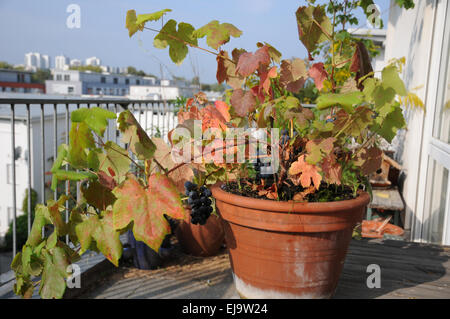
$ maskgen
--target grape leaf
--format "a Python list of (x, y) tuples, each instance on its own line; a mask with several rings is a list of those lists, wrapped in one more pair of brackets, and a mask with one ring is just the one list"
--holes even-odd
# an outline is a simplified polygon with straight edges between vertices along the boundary
[(67, 278), (69, 274), (65, 271), (70, 264), (70, 261), (64, 249), (60, 247), (55, 247), (49, 251), (43, 248), (42, 253), (44, 262), (44, 266), (42, 276), (39, 292), (41, 298), (46, 299), (59, 299), (63, 297), (66, 287), (66, 283), (65, 278)]
[(256, 100), (253, 94), (249, 91), (245, 91), (241, 89), (236, 89), (238, 90), (234, 90), (230, 101), (236, 113), (237, 114), (242, 117), (246, 116), (255, 109), (256, 101)]
[[(175, 163), (171, 153), (172, 149), (163, 139), (159, 138), (153, 138), (152, 140), (157, 147), (154, 157), (162, 166), (169, 170), (175, 167), (179, 163)], [(187, 181), (192, 181), (194, 174), (192, 168), (188, 165), (184, 165), (171, 172), (169, 176), (177, 188), (180, 193), (184, 193), (184, 183)], [(156, 163), (152, 166), (155, 167)]]
[(116, 266), (118, 266), (118, 262), (122, 254), (122, 244), (120, 240), (120, 233), (113, 228), (113, 214), (112, 210), (101, 211), (101, 219), (95, 212), (92, 208), (90, 216), (80, 223), (75, 226), (75, 231), (81, 245), (81, 254), (91, 247), (92, 241), (96, 241), (96, 246), (103, 255)]
[(402, 113), (401, 107), (397, 103), (394, 107), (393, 111), (388, 114), (384, 119), (381, 124), (376, 123), (370, 128), (376, 132), (380, 135), (387, 141), (391, 143), (397, 133), (398, 129), (405, 127), (406, 123)]
[(173, 10), (169, 9), (165, 9), (153, 13), (147, 14), (141, 14), (137, 16), (135, 10), (129, 10), (127, 11), (126, 20), (126, 28), (127, 28), (129, 32), (129, 36), (132, 37), (138, 30), (143, 31), (146, 22), (151, 21), (156, 21), (160, 19), (166, 12), (169, 12)]
[(312, 65), (312, 66), (309, 70), (309, 74), (314, 80), (316, 86), (318, 90), (322, 90), (324, 80), (326, 80), (328, 76), (328, 74), (326, 71), (322, 62), (318, 63), (316, 63)]
[(334, 128), (333, 130), (335, 134), (340, 132), (345, 134), (349, 136), (358, 137), (361, 135), (362, 131), (372, 124), (373, 120), (372, 116), (374, 114), (372, 110), (366, 106), (360, 106), (356, 108), (354, 113), (350, 115), (343, 110), (339, 110), (336, 115), (336, 119), (334, 122)]
[(93, 206), (100, 210), (105, 210), (108, 205), (112, 205), (116, 199), (114, 195), (112, 194), (111, 189), (103, 185), (97, 181), (91, 181), (87, 187), (84, 183), (81, 187), (81, 192), (83, 196), (88, 204)]
[(71, 165), (76, 168), (83, 168), (87, 166), (87, 150), (95, 147), (95, 143), (94, 138), (87, 124), (83, 122), (79, 123), (73, 123), (69, 135), (69, 141), (68, 160)]
[(330, 184), (334, 184), (341, 185), (342, 169), (341, 165), (336, 161), (336, 156), (332, 153), (329, 154), (329, 155), (323, 158), (321, 166), (324, 174), (324, 178), (327, 183)]
[(276, 63), (280, 63), (280, 61), (282, 54), (276, 49), (271, 45), (265, 42), (264, 43), (258, 42), (257, 45), (258, 48), (260, 48), (267, 45), (270, 58)]
[(306, 145), (306, 149), (308, 153), (306, 157), (306, 163), (314, 165), (321, 161), (324, 157), (328, 155), (332, 152), (334, 147), (334, 143), (336, 140), (333, 136), (325, 139), (317, 139), (308, 141)]
[(227, 23), (222, 23), (220, 24), (218, 20), (214, 20), (193, 32), (193, 37), (200, 38), (207, 37), (206, 41), (208, 46), (216, 50), (222, 45), (230, 41), (230, 35), (236, 38), (242, 36), (242, 31), (237, 28), (231, 24)]
[(113, 207), (113, 225), (116, 230), (123, 229), (133, 222), (133, 232), (136, 239), (145, 243), (154, 250), (158, 251), (162, 242), (166, 235), (170, 233), (170, 227), (164, 215), (165, 214), (176, 219), (186, 219), (187, 216), (182, 204), (180, 196), (175, 186), (169, 178), (159, 173), (150, 176), (148, 180), (148, 186), (144, 187), (133, 175), (128, 175), (126, 180), (113, 190), (114, 195), (118, 198)]
[(395, 65), (391, 65), (386, 67), (382, 70), (382, 84), (385, 89), (387, 89), (392, 88), (397, 94), (401, 96), (405, 96), (407, 95), (407, 91), (403, 82), (400, 78), (397, 69)]
[(318, 44), (328, 40), (328, 36), (332, 34), (332, 24), (327, 16), (323, 6), (300, 6), (297, 11), (296, 15), (299, 37), (300, 41), (304, 44), (309, 54), (310, 60), (312, 60), (311, 53), (317, 49)]
[(297, 93), (303, 86), (308, 76), (305, 63), (302, 59), (296, 58), (292, 60), (282, 60), (281, 63), (280, 80), (280, 84), (285, 87), (289, 91), (293, 93)]
[(292, 163), (289, 169), (289, 173), (291, 181), (296, 185), (300, 185), (305, 188), (309, 187), (313, 184), (316, 189), (319, 189), (322, 178), (319, 172), (320, 168), (315, 165), (308, 164), (305, 160), (305, 155), (303, 154), (296, 161)]
[(240, 54), (236, 69), (237, 73), (245, 77), (250, 75), (258, 69), (260, 65), (267, 65), (270, 63), (270, 59), (269, 50), (268, 46), (264, 46), (260, 48), (254, 53), (246, 52)]
[(104, 132), (108, 125), (108, 119), (116, 119), (116, 115), (115, 113), (99, 107), (94, 107), (90, 108), (81, 108), (72, 112), (71, 115), (71, 119), (72, 123), (78, 123), (83, 122), (91, 129), (100, 136), (103, 136)]
[(122, 142), (129, 144), (131, 151), (135, 154), (137, 158), (141, 160), (145, 160), (150, 159), (153, 155), (156, 149), (156, 147), (130, 111), (127, 110), (120, 113), (118, 120), (119, 126), (119, 130), (123, 133)]
[(379, 169), (382, 163), (382, 151), (376, 147), (372, 147), (367, 149), (362, 149), (358, 156), (356, 162), (355, 160), (355, 165), (361, 167), (362, 174), (367, 176), (371, 174)]
[(193, 36), (194, 28), (193, 26), (187, 23), (180, 22), (177, 30), (177, 22), (172, 19), (166, 23), (154, 39), (153, 46), (159, 49), (164, 49), (169, 45), (169, 55), (171, 59), (175, 64), (179, 65), (184, 59), (188, 53), (188, 49), (187, 45), (197, 45), (197, 38)]
[(124, 149), (112, 141), (107, 141), (104, 146), (104, 152), (98, 155), (100, 164), (99, 166), (99, 170), (105, 172), (109, 176), (113, 178), (117, 183), (121, 183), (125, 178), (126, 173), (128, 172), (130, 167), (131, 161), (128, 156), (128, 152)]
[(363, 84), (359, 82), (361, 78), (373, 72), (373, 68), (372, 67), (370, 58), (366, 47), (362, 41), (358, 41), (356, 44), (356, 48), (354, 53), (352, 59), (351, 65), (349, 71), (351, 72), (355, 72), (356, 74), (355, 80), (359, 89), (363, 91), (364, 87)]
[(320, 95), (317, 99), (317, 109), (322, 110), (328, 108), (335, 105), (339, 105), (348, 113), (353, 113), (353, 106), (359, 104), (363, 102), (363, 98), (364, 96), (362, 92), (351, 92), (347, 93), (340, 93), (338, 94), (334, 93), (324, 94)]

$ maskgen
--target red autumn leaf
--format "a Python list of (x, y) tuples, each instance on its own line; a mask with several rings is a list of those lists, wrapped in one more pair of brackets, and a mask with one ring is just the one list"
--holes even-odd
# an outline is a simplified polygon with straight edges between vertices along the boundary
[[(174, 157), (172, 153), (172, 150), (176, 151), (176, 149), (169, 146), (163, 139), (159, 138), (152, 138), (153, 142), (157, 147), (154, 157), (155, 160), (168, 170), (170, 170), (179, 164), (174, 161)], [(179, 192), (183, 193), (185, 189), (184, 188), (184, 183), (189, 180), (190, 182), (194, 176), (192, 168), (190, 165), (184, 165), (174, 170), (168, 175), (177, 188)], [(152, 164), (152, 170), (158, 164)]]
[(239, 90), (234, 90), (230, 101), (237, 114), (238, 115), (242, 117), (247, 116), (249, 112), (253, 111), (255, 107), (256, 103), (255, 97), (251, 91), (245, 91), (241, 89), (237, 89)]
[(349, 70), (356, 73), (355, 81), (356, 81), (358, 88), (362, 91), (364, 87), (363, 87), (362, 83), (359, 83), (359, 79), (374, 71), (371, 64), (371, 60), (366, 47), (363, 42), (359, 41), (356, 44), (356, 48), (353, 56), (352, 57), (351, 65)]
[(231, 119), (230, 115), (228, 111), (229, 107), (225, 102), (220, 101), (218, 104), (216, 101), (215, 106), (209, 105), (199, 111), (202, 122), (202, 132), (209, 128), (219, 128), (224, 131), (227, 127), (227, 122)]
[(176, 219), (187, 219), (187, 215), (183, 207), (180, 196), (174, 184), (167, 176), (157, 173), (149, 177), (147, 186), (142, 185), (132, 174), (128, 175), (126, 180), (117, 187), (113, 192), (117, 199), (113, 207), (113, 225), (116, 230), (123, 229), (133, 222), (133, 232), (136, 239), (145, 243), (154, 250), (158, 251), (165, 237), (171, 230), (168, 222), (164, 216), (164, 214)]
[(308, 76), (305, 63), (303, 60), (296, 58), (292, 60), (283, 60), (281, 64), (280, 81), (281, 85), (285, 86), (287, 90), (293, 93), (297, 93), (304, 85)]
[(335, 154), (331, 153), (322, 160), (322, 170), (324, 173), (325, 180), (328, 184), (332, 184), (341, 185), (342, 168), (340, 164), (336, 161)]
[(239, 56), (239, 60), (236, 68), (236, 72), (245, 77), (250, 75), (258, 69), (260, 65), (267, 65), (270, 63), (270, 59), (269, 50), (268, 46), (263, 46), (254, 53), (248, 52), (243, 53)]
[(117, 182), (114, 179), (114, 175), (111, 174), (112, 173), (114, 174), (114, 171), (110, 172), (111, 175), (111, 176), (102, 171), (98, 171), (97, 174), (99, 183), (107, 188), (111, 190), (115, 188), (117, 186)]
[(222, 50), (223, 51), (220, 51), (216, 59), (217, 61), (217, 67), (216, 78), (219, 84), (227, 80), (228, 76), (227, 75), (227, 69), (225, 65), (225, 58), (224, 60), (225, 53), (227, 57), (228, 56), (227, 52)]
[(316, 86), (319, 91), (323, 88), (323, 83), (326, 78), (327, 80), (328, 74), (326, 71), (322, 62), (320, 62), (312, 65), (312, 66), (309, 70), (309, 74), (314, 80)]
[(356, 165), (361, 167), (361, 172), (362, 170), (363, 175), (369, 175), (376, 171), (381, 167), (382, 161), (382, 156), (383, 152), (379, 148), (375, 147), (370, 148), (361, 150), (362, 153), (358, 154), (357, 160), (355, 163)]
[(269, 94), (270, 83), (270, 79), (273, 78), (275, 78), (277, 75), (277, 70), (276, 66), (273, 66), (272, 68), (261, 73), (260, 78), (260, 89), (262, 88), (266, 94)]
[(292, 163), (292, 164), (289, 170), (290, 180), (296, 185), (300, 185), (305, 188), (309, 187), (313, 184), (316, 189), (319, 189), (322, 177), (319, 173), (320, 168), (314, 165), (308, 164), (305, 160), (305, 155), (301, 155), (296, 162)]

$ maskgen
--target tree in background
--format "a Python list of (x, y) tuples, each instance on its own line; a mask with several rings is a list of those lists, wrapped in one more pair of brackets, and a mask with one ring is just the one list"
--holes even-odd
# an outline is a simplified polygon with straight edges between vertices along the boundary
[(52, 79), (52, 75), (50, 70), (48, 69), (38, 69), (36, 72), (32, 73), (31, 80), (34, 83), (39, 83), (44, 84), (46, 80), (48, 80)]
[[(27, 188), (22, 204), (22, 210), (24, 214), (17, 217), (16, 220), (16, 244), (17, 250), (21, 250), (23, 246), (27, 240), (28, 234), (28, 190)], [(8, 230), (5, 236), (5, 245), (1, 250), (7, 251), (11, 251), (13, 244), (13, 222), (11, 222)], [(33, 189), (31, 189), (31, 224), (33, 223), (34, 217), (35, 208), (37, 204), (37, 192)]]

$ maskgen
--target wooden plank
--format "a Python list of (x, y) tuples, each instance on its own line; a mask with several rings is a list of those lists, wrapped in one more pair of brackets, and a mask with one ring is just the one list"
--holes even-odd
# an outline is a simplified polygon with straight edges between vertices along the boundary
[(399, 191), (396, 189), (389, 189), (385, 190), (377, 189), (373, 189), (373, 197), (372, 201), (369, 205), (370, 208), (377, 209), (389, 210), (400, 211), (404, 210), (404, 204), (401, 198)]

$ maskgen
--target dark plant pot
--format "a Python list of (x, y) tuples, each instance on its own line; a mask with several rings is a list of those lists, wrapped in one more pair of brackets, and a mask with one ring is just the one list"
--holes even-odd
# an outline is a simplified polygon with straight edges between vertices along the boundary
[(306, 203), (282, 202), (250, 198), (231, 194), (222, 190), (220, 186), (213, 186), (212, 192), (216, 202), (216, 206), (224, 221), (225, 237), (237, 291), (243, 298), (329, 298), (334, 294), (342, 269), (354, 226), (361, 221), (367, 205), (370, 201), (369, 195), (363, 191), (356, 199), (343, 201), (323, 203)]
[(144, 242), (138, 241), (135, 238), (131, 230), (127, 232), (128, 240), (128, 244), (130, 245), (132, 253), (134, 266), (139, 269), (149, 270), (150, 269), (155, 269), (161, 265), (163, 260), (159, 254), (155, 251), (146, 245)]
[(221, 218), (219, 216), (211, 215), (208, 219), (205, 225), (195, 225), (190, 222), (190, 209), (189, 211), (189, 217), (188, 221), (180, 221), (175, 232), (177, 238), (183, 251), (189, 254), (202, 257), (213, 256), (218, 253), (224, 242), (225, 235)]

